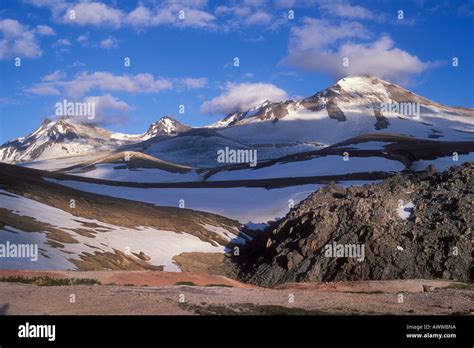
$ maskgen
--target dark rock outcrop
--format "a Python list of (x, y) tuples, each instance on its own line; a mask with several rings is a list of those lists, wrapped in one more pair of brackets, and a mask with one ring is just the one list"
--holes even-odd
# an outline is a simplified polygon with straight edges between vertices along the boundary
[[(282, 283), (303, 281), (374, 280), (423, 278), (442, 278), (466, 281), (474, 278), (472, 255), (472, 231), (474, 222), (473, 205), (474, 199), (473, 162), (437, 173), (433, 170), (412, 174), (400, 174), (376, 184), (345, 188), (332, 184), (312, 194), (288, 213), (286, 217), (246, 246), (237, 259), (241, 280), (265, 286), (271, 286)], [(335, 246), (346, 247), (344, 254), (328, 253), (328, 249), (335, 250)]]

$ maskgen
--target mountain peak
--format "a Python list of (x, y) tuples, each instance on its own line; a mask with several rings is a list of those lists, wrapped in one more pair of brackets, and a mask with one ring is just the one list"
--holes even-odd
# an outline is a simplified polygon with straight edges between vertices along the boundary
[(188, 130), (192, 127), (185, 125), (171, 117), (172, 116), (165, 115), (158, 120), (152, 123), (143, 137), (145, 139), (149, 139), (157, 136), (168, 135), (176, 135)]

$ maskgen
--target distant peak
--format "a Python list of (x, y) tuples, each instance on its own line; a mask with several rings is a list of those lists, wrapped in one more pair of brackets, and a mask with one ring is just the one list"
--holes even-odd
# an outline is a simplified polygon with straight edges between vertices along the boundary
[(183, 124), (171, 117), (172, 116), (165, 115), (158, 120), (152, 123), (148, 129), (144, 136), (145, 139), (148, 139), (152, 137), (163, 135), (175, 135), (184, 131), (188, 130), (190, 127)]
[(172, 117), (168, 115), (166, 115), (160, 118), (156, 121), (152, 123), (152, 125), (156, 125), (166, 123), (173, 122), (171, 123), (175, 123), (179, 122)]

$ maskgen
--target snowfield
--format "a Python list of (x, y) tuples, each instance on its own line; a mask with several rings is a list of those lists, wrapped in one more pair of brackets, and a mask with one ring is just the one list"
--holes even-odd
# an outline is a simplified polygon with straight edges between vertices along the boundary
[(290, 209), (290, 204), (296, 204), (323, 185), (312, 184), (274, 189), (240, 187), (236, 188), (144, 188), (120, 187), (67, 180), (60, 180), (45, 178), (43, 179), (62, 185), (88, 192), (115, 197), (151, 203), (157, 206), (164, 206), (179, 207), (180, 200), (184, 200), (185, 208), (213, 213), (237, 220), (244, 224), (249, 223), (263, 223), (283, 217)]
[(176, 173), (164, 170), (148, 168), (132, 169), (115, 169), (121, 166), (116, 164), (95, 164), (96, 169), (82, 173), (71, 171), (67, 173), (78, 176), (117, 181), (150, 183), (155, 182), (182, 182), (201, 181), (201, 176), (195, 171), (190, 171), (187, 173)]
[(291, 177), (305, 177), (331, 175), (335, 175), (364, 172), (374, 172), (378, 171), (385, 172), (395, 172), (402, 171), (406, 167), (400, 162), (378, 157), (373, 157), (363, 158), (355, 157), (348, 160), (344, 161), (342, 156), (326, 156), (309, 159), (310, 160), (281, 163), (266, 167), (254, 169), (248, 169), (229, 171), (223, 171), (215, 174), (208, 178), (208, 181), (239, 180), (280, 178)]
[[(107, 252), (114, 252), (114, 249), (124, 252), (137, 253), (143, 252), (151, 257), (150, 264), (158, 266), (163, 265), (165, 271), (180, 271), (178, 266), (173, 263), (172, 257), (184, 252), (224, 252), (224, 246), (215, 246), (189, 234), (155, 229), (147, 227), (129, 228), (113, 225), (99, 221), (76, 216), (48, 205), (0, 190), (0, 208), (7, 209), (20, 216), (27, 216), (66, 232), (78, 242), (76, 243), (62, 243), (65, 248), (53, 247), (47, 243), (47, 231), (25, 232), (6, 226), (0, 229), (0, 243), (4, 244), (7, 240), (13, 243), (38, 243), (41, 252), (37, 261), (33, 262), (29, 259), (12, 258), (8, 259), (2, 259), (1, 268), (6, 269), (38, 269), (75, 270), (75, 266), (69, 259), (78, 259), (82, 253)], [(206, 228), (230, 239), (232, 235), (219, 227), (208, 225)], [(76, 232), (79, 228), (94, 234), (92, 238), (84, 236)], [(88, 227), (95, 223), (100, 227)]]

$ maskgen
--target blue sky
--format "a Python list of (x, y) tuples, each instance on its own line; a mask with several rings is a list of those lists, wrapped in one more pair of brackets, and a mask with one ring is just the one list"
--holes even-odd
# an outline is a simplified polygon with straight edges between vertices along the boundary
[[(308, 96), (328, 87), (343, 75), (372, 74), (397, 83), (435, 101), (452, 106), (474, 107), (474, 48), (474, 1), (373, 1), (277, 0), (273, 1), (257, 0), (226, 1), (186, 0), (137, 1), (3, 0), (0, 12), (0, 143), (24, 135), (36, 129), (44, 118), (54, 114), (54, 104), (65, 99), (69, 101), (94, 101), (100, 114), (95, 122), (109, 129), (130, 133), (143, 133), (150, 123), (165, 115), (170, 115), (184, 123), (196, 126), (206, 125), (216, 121), (229, 112), (249, 107), (265, 99), (276, 100)], [(342, 57), (349, 57), (349, 67), (342, 66)], [(459, 67), (452, 67), (452, 57), (459, 58)], [(130, 57), (131, 67), (124, 67), (124, 57)], [(235, 56), (239, 58), (239, 67), (233, 66)], [(21, 58), (21, 66), (15, 66), (15, 58)], [(180, 104), (185, 106), (185, 113), (179, 114)], [(289, 10), (294, 11), (294, 18), (288, 18)], [(397, 18), (402, 10), (404, 19)]]

